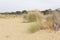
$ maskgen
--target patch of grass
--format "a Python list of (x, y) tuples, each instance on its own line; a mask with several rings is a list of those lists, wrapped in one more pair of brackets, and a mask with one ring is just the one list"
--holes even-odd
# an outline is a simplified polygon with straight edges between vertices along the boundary
[(15, 18), (17, 16), (15, 15), (0, 15), (0, 18)]
[(39, 30), (38, 26), (36, 24), (32, 24), (30, 28), (27, 30), (31, 33), (33, 33), (37, 31), (38, 30)]

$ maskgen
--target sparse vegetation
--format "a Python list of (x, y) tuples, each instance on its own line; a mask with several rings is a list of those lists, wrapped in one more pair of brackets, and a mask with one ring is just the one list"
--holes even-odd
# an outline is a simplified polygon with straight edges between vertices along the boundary
[(34, 23), (36, 24), (32, 24), (32, 25), (29, 29), (30, 32), (33, 33), (39, 30), (43, 30), (41, 29), (45, 30), (43, 29), (49, 29), (53, 30), (53, 27), (54, 21), (52, 16), (48, 16), (47, 19), (43, 19), (41, 22), (41, 20)]
[[(51, 29), (52, 30), (53, 29), (54, 19), (52, 14), (44, 15), (38, 12), (36, 13), (37, 12), (33, 13), (32, 13), (27, 16), (30, 17), (29, 20), (30, 21), (32, 22), (35, 21), (36, 23), (32, 25), (30, 29), (29, 28), (30, 33), (31, 31), (32, 33), (37, 31), (38, 30), (47, 29)], [(32, 16), (31, 17), (31, 15), (32, 15)], [(35, 17), (35, 18), (34, 19), (34, 17)], [(34, 21), (32, 21), (32, 20), (33, 20)]]
[(0, 15), (0, 18), (15, 18), (17, 16), (15, 15)]
[(45, 25), (47, 24), (45, 24), (46, 20), (45, 16), (41, 13), (37, 11), (32, 11), (34, 12), (28, 12), (30, 13), (26, 15), (28, 16), (24, 17), (28, 19), (27, 20), (30, 22), (35, 22), (37, 23), (33, 24), (29, 30), (31, 33), (32, 31), (32, 33), (37, 31), (38, 30), (42, 29), (46, 29)]
[(22, 14), (24, 21), (25, 23), (25, 19), (27, 23), (34, 22), (36, 23), (34, 25), (33, 23), (29, 29), (30, 33), (31, 31), (32, 33), (42, 29), (53, 29), (54, 22), (54, 18), (53, 17), (55, 16), (51, 15), (58, 12), (59, 14), (60, 10), (51, 11), (53, 10), (49, 9), (49, 10), (41, 11), (34, 10), (30, 11), (23, 10), (22, 12), (20, 11), (13, 12), (9, 13), (8, 12), (6, 13), (2, 13), (0, 14), (0, 18), (14, 18), (21, 15)]

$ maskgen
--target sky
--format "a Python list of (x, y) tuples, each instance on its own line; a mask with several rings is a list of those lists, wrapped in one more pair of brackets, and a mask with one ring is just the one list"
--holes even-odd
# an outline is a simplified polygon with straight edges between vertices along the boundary
[(52, 9), (60, 8), (60, 0), (0, 0), (0, 12), (10, 12), (15, 11), (28, 10), (33, 10), (34, 9), (43, 10), (51, 8)]

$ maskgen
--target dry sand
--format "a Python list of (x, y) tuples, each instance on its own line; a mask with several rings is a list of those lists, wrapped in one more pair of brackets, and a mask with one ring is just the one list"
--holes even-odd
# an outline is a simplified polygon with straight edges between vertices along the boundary
[(54, 32), (49, 32), (46, 30), (42, 30), (35, 33), (28, 33), (27, 30), (29, 27), (31, 23), (21, 23), (22, 21), (22, 19), (18, 18), (12, 18), (8, 19), (0, 19), (0, 40), (60, 40), (60, 31)]

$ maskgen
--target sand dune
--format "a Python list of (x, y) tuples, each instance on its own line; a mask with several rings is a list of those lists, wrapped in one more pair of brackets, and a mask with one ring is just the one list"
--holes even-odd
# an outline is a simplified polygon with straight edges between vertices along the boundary
[(50, 32), (46, 30), (41, 30), (35, 33), (27, 33), (27, 29), (28, 29), (31, 23), (22, 23), (21, 24), (22, 20), (21, 18), (12, 18), (8, 19), (0, 19), (0, 40), (60, 40), (60, 31), (54, 32)]

